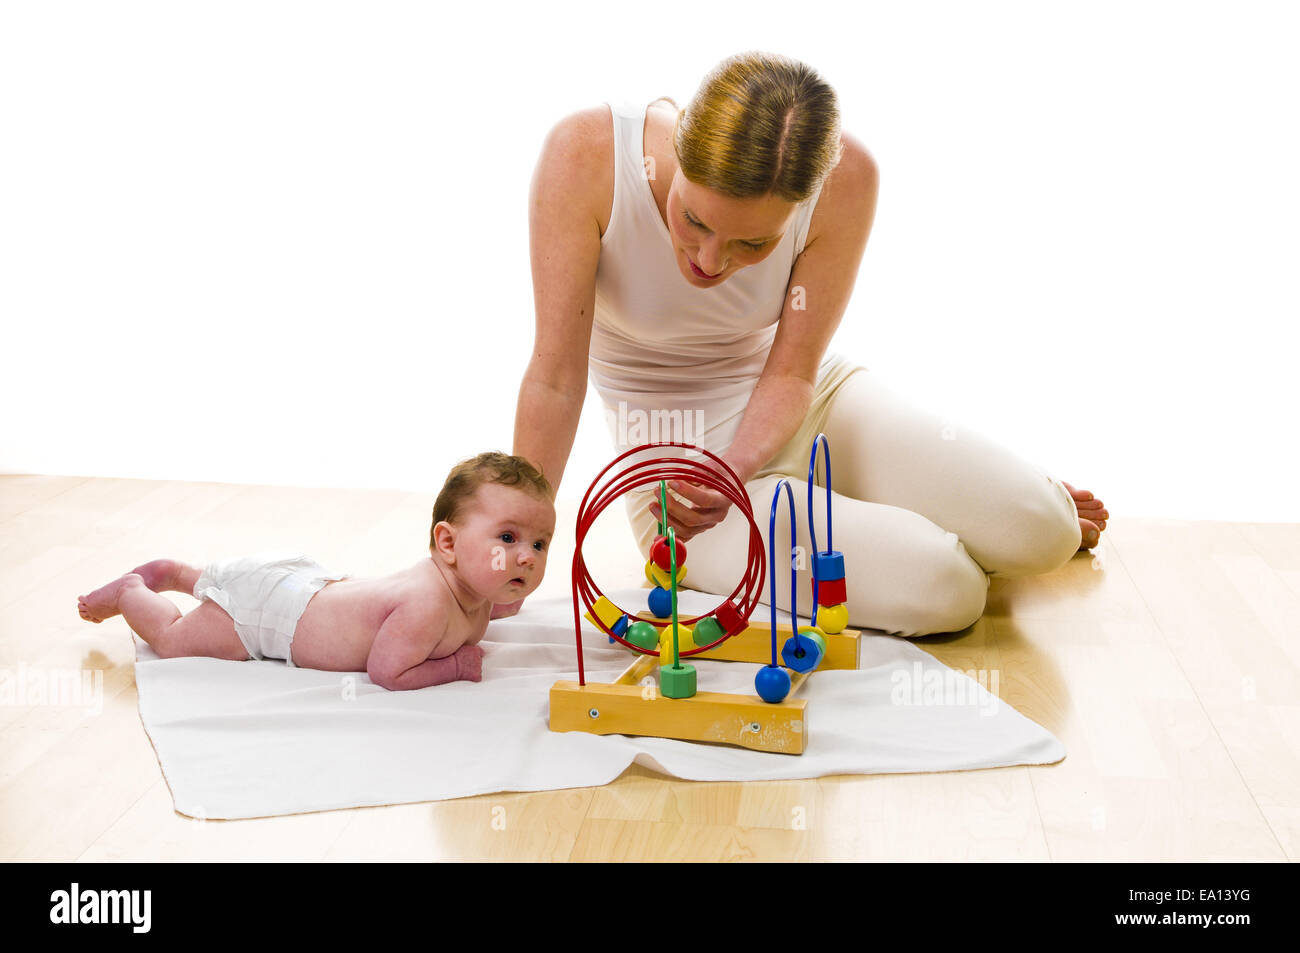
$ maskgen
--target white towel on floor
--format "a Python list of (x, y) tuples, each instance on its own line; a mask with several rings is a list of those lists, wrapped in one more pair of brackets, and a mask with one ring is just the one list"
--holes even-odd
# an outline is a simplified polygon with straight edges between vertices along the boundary
[[(289, 667), (280, 661), (228, 661), (204, 658), (159, 659), (138, 637), (136, 675), (141, 716), (180, 814), (211, 819), (232, 819), (455, 798), (504, 791), (532, 791), (603, 785), (634, 763), (681, 779), (718, 781), (793, 779), (833, 775), (957, 770), (1059, 762), (1066, 750), (1054, 736), (985, 690), (998, 673), (976, 673), (978, 680), (951, 670), (905, 639), (863, 632), (858, 670), (814, 672), (798, 694), (808, 700), (809, 735), (802, 756), (656, 738), (548, 730), (549, 689), (557, 679), (577, 679), (572, 602), (562, 598), (527, 602), (517, 616), (490, 623), (482, 683), (453, 682), (417, 691), (391, 692), (373, 685), (366, 676)], [(632, 653), (583, 620), (586, 680), (610, 682), (630, 663)], [(757, 664), (695, 660), (700, 690), (752, 694)], [(687, 590), (680, 593), (682, 611), (693, 615), (713, 608), (719, 597)], [(618, 605), (635, 610), (643, 606), (647, 589), (628, 589), (607, 593)], [(760, 604), (753, 621), (767, 620), (769, 610)]]

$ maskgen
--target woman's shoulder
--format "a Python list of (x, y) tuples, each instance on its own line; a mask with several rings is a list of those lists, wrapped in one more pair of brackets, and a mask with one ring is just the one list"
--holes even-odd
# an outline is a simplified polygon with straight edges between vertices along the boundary
[(843, 150), (839, 161), (824, 183), (811, 219), (805, 247), (812, 244), (821, 233), (838, 231), (852, 221), (873, 218), (879, 186), (879, 170), (874, 156), (862, 141), (848, 132), (841, 132)]
[(538, 176), (545, 177), (543, 184), (546, 188), (563, 190), (569, 200), (578, 202), (598, 220), (602, 236), (608, 226), (613, 206), (615, 149), (614, 134), (614, 117), (609, 103), (601, 104), (572, 112), (559, 119), (547, 133), (538, 164)]

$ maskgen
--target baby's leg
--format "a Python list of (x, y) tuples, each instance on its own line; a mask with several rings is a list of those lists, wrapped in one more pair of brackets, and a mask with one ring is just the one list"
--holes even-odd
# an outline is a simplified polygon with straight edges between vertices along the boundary
[(184, 617), (170, 600), (152, 591), (139, 573), (129, 573), (78, 600), (82, 618), (98, 622), (121, 613), (131, 628), (163, 658), (199, 656), (245, 661), (249, 656), (237, 634), (231, 617), (217, 604), (206, 600)]
[(130, 571), (141, 576), (147, 588), (154, 592), (175, 591), (191, 594), (198, 579), (201, 574), (201, 570), (178, 560), (166, 559), (155, 559)]

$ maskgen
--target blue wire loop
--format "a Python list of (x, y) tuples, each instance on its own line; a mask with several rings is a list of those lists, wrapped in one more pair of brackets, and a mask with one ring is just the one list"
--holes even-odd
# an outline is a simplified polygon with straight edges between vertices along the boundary
[(781, 487), (785, 487), (790, 517), (789, 523), (792, 535), (791, 546), (791, 609), (792, 627), (797, 648), (803, 649), (798, 631), (797, 590), (797, 576), (794, 566), (796, 527), (795, 509), (792, 489), (788, 480), (783, 478), (779, 481), (774, 490), (769, 522), (769, 573), (771, 640), (771, 666), (777, 666), (776, 632), (777, 628), (776, 615), (775, 544), (775, 524), (779, 502)]
[(825, 486), (826, 496), (827, 540), (828, 551), (833, 551), (831, 507), (831, 465), (829, 443), (824, 433), (819, 433), (812, 446), (807, 481), (807, 512), (811, 544), (813, 609), (810, 620), (811, 625), (816, 625), (819, 593), (819, 582), (817, 572), (817, 548), (813, 510), (813, 494), (819, 443), (825, 446)]

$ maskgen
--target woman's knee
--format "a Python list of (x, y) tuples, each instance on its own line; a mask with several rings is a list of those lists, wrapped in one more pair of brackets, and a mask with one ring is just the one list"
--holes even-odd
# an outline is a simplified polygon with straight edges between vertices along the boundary
[(944, 533), (936, 543), (910, 560), (901, 577), (884, 587), (873, 586), (867, 581), (855, 591), (850, 587), (850, 621), (863, 627), (874, 628), (905, 637), (960, 631), (974, 624), (984, 613), (989, 583), (987, 574), (970, 556), (954, 533)]
[(1076, 508), (1068, 492), (1059, 482), (1044, 474), (1042, 484), (1038, 492), (1019, 497), (1015, 502), (1015, 514), (1011, 523), (1015, 530), (1014, 546), (1010, 546), (994, 566), (989, 567), (990, 574), (999, 577), (1016, 577), (1036, 575), (1056, 570), (1069, 560), (1078, 550), (1081, 540), (1081, 529)]

